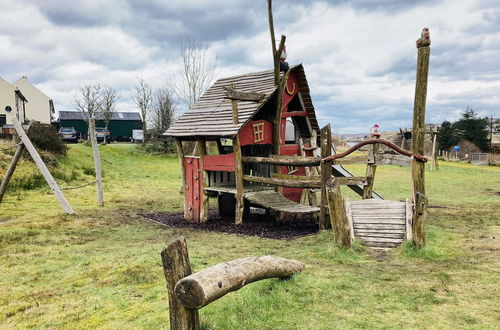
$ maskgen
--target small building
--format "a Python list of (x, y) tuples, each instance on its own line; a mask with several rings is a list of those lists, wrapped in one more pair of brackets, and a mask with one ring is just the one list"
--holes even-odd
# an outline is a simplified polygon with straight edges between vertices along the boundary
[(26, 76), (23, 76), (11, 84), (18, 90), (21, 91), (24, 96), (29, 102), (25, 105), (25, 115), (27, 120), (33, 120), (42, 123), (46, 124), (50, 124), (52, 120), (52, 117), (55, 113), (53, 102), (53, 100), (30, 82)]
[[(108, 126), (108, 130), (110, 133), (111, 140), (116, 141), (130, 141), (132, 137), (132, 130), (142, 129), (142, 120), (140, 114), (137, 112), (114, 112)], [(63, 127), (74, 127), (81, 137), (86, 137), (88, 130), (88, 124), (83, 113), (76, 111), (59, 111), (59, 118), (57, 122), (58, 128)], [(96, 127), (106, 127), (105, 123), (101, 115), (97, 114)]]

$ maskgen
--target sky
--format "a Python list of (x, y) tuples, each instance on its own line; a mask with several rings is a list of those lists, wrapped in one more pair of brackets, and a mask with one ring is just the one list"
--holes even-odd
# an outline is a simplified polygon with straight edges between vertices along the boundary
[[(423, 27), (429, 27), (432, 40), (428, 87), (426, 122), (437, 124), (445, 120), (457, 121), (463, 109), (470, 105), (481, 117), (500, 117), (500, 2), (496, 0), (426, 0), (414, 1), (392, 0), (337, 0), (333, 1), (297, 0), (273, 0), (273, 10), (276, 35), (286, 34), (289, 64), (303, 63), (320, 125), (331, 124), (335, 133), (366, 133), (375, 122), (385, 131), (411, 127), (415, 82), (417, 50), (415, 44)], [(273, 68), (267, 13), (267, 0), (88, 0), (84, 1), (42, 0), (0, 0), (0, 77), (13, 82), (23, 75), (54, 100), (56, 110), (75, 110), (74, 101), (80, 87), (86, 84), (107, 84), (119, 90), (118, 111), (137, 111), (133, 98), (137, 78), (142, 78), (155, 88), (167, 86), (179, 70), (179, 44), (187, 38), (197, 38), (218, 61), (214, 79)]]

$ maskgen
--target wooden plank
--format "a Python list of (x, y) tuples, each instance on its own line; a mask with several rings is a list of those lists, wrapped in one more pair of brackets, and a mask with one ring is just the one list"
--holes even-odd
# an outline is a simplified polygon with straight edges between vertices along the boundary
[(290, 111), (282, 114), (282, 118), (297, 117), (306, 117), (308, 115), (307, 111)]
[(359, 230), (364, 229), (369, 230), (367, 229), (380, 230), (405, 230), (405, 225), (403, 224), (392, 224), (382, 223), (384, 224), (379, 223), (363, 224), (353, 223), (354, 230), (358, 229)]
[(235, 89), (235, 85), (234, 85), (230, 87), (224, 87), (227, 93), (226, 97), (233, 100), (249, 101), (258, 102), (262, 100), (266, 95), (266, 94), (254, 92), (247, 92)]
[[(247, 175), (243, 175), (243, 180), (248, 182), (259, 183), (283, 187), (300, 188), (317, 188), (321, 187), (321, 180), (313, 179), (289, 180), (270, 178), (257, 176)], [(304, 178), (306, 177), (301, 177)]]
[(245, 198), (251, 202), (267, 208), (282, 212), (297, 213), (314, 213), (320, 211), (317, 207), (302, 205), (289, 200), (272, 189), (267, 191), (259, 192), (254, 192), (245, 194)]
[(18, 120), (14, 118), (12, 122), (16, 131), (22, 142), (26, 148), (29, 152), (32, 158), (35, 162), (59, 202), (67, 214), (74, 214), (74, 212), (70, 205), (65, 198), (59, 187), (31, 142), (28, 137)]
[(199, 315), (197, 309), (189, 309), (183, 306), (181, 302), (175, 293), (175, 286), (177, 282), (192, 273), (186, 241), (184, 237), (180, 237), (172, 242), (165, 248), (161, 251), (161, 256), (164, 274), (167, 283), (167, 287), (169, 306), (170, 330), (199, 330), (200, 328)]
[(103, 195), (103, 186), (102, 177), (101, 164), (100, 155), (96, 138), (95, 131), (95, 118), (90, 118), (89, 123), (89, 131), (91, 144), (92, 146), (95, 169), (96, 180), (97, 196), (98, 206), (104, 206)]
[(406, 209), (405, 207), (406, 214), (405, 218), (406, 228), (406, 235), (407, 233), (406, 239), (410, 242), (412, 242), (413, 237), (412, 236), (412, 214), (413, 216), (412, 204), (410, 200), (408, 199), (406, 199)]
[(400, 243), (404, 240), (401, 238), (402, 239), (396, 238), (390, 238), (372, 237), (363, 237), (363, 241), (368, 242), (375, 242), (394, 243)]

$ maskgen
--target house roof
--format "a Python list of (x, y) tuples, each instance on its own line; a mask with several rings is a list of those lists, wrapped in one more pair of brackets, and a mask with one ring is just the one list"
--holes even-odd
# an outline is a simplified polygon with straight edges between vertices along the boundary
[[(178, 137), (196, 136), (231, 137), (238, 133), (245, 123), (251, 119), (257, 112), (271, 97), (275, 92), (277, 88), (274, 84), (274, 70), (268, 70), (257, 72), (220, 79), (215, 82), (193, 106), (190, 110), (186, 111), (163, 135)], [(319, 130), (319, 128), (311, 98), (303, 66), (300, 64), (290, 68), (295, 74), (299, 83), (301, 95), (313, 129)], [(232, 86), (235, 83), (235, 89), (239, 91), (260, 93), (266, 95), (259, 102), (247, 101), (238, 101), (238, 113), (239, 123), (233, 125), (231, 100), (225, 97), (227, 94), (224, 88)]]
[[(137, 112), (113, 112), (111, 120), (123, 120), (128, 121), (133, 120), (142, 121), (140, 114)], [(78, 111), (59, 111), (59, 120), (84, 120), (85, 118), (83, 113)], [(102, 120), (103, 118), (101, 114), (97, 114), (97, 120)]]

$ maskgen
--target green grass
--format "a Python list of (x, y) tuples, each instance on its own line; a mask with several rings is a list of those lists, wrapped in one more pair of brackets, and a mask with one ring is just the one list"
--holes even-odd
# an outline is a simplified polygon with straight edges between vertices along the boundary
[[(178, 211), (182, 208), (178, 162), (175, 157), (145, 154), (133, 146), (110, 145), (101, 147), (105, 185), (105, 207), (97, 207), (94, 186), (64, 192), (78, 215), (66, 216), (44, 183), (29, 189), (18, 187), (8, 192), (0, 207), (0, 328), (168, 328), (168, 303), (159, 253), (166, 243), (182, 234), (187, 240), (192, 264), (195, 271), (217, 263), (241, 257), (267, 254), (300, 260), (306, 264), (304, 272), (287, 281), (273, 279), (254, 283), (203, 308), (200, 313), (203, 329), (320, 329), (343, 328), (498, 328), (500, 312), (498, 305), (500, 281), (499, 238), (500, 198), (494, 193), (500, 190), (500, 168), (474, 166), (442, 162), (438, 171), (426, 173), (429, 204), (443, 208), (430, 208), (426, 248), (418, 250), (408, 242), (384, 256), (356, 244), (349, 250), (335, 248), (329, 231), (290, 241), (283, 241), (182, 229), (170, 229), (148, 222), (138, 215), (143, 212)], [(74, 186), (93, 180), (91, 148), (83, 145), (72, 145), (67, 156), (58, 160), (59, 181), (62, 186)], [(379, 166), (374, 187), (385, 197), (398, 200), (411, 197), (410, 169), (396, 166)], [(24, 161), (18, 176), (25, 170), (28, 182), (37, 169)], [(350, 170), (360, 175), (365, 171), (363, 166), (351, 166)]]

